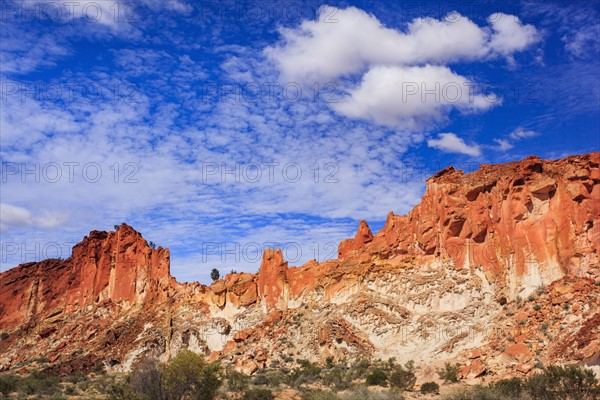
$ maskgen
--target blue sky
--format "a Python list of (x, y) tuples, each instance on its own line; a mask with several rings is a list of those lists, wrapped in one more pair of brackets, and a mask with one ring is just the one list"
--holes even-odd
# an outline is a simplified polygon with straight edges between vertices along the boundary
[(366, 219), (374, 231), (381, 228), (389, 211), (405, 214), (421, 199), (427, 176), (451, 164), (470, 172), (482, 163), (506, 162), (535, 154), (547, 159), (600, 150), (600, 111), (599, 2), (497, 2), (457, 1), (395, 2), (377, 1), (338, 2), (300, 1), (267, 2), (166, 0), (57, 2), (53, 0), (2, 2), (0, 152), (2, 160), (1, 221), (2, 271), (23, 262), (70, 254), (70, 247), (93, 229), (108, 230), (125, 221), (154, 243), (171, 248), (172, 273), (179, 281), (208, 281), (209, 269), (257, 271), (263, 248), (279, 246), (292, 265), (335, 257), (337, 242), (354, 234), (359, 220)]

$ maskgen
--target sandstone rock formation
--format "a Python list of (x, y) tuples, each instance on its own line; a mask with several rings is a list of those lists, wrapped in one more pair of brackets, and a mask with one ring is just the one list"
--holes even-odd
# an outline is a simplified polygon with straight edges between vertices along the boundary
[(124, 224), (113, 232), (93, 231), (78, 244), (73, 247), (72, 256), (66, 260), (51, 259), (36, 263), (27, 263), (2, 273), (0, 283), (0, 325), (6, 330), (19, 326), (34, 325), (48, 318), (65, 318), (104, 301), (110, 301), (121, 304), (127, 308), (146, 303), (166, 301), (168, 294), (167, 290), (172, 279), (169, 273), (170, 256), (168, 248), (151, 249), (141, 235), (132, 228)]
[(373, 235), (366, 221), (361, 221), (355, 237), (340, 242), (337, 260), (311, 262), (299, 267), (288, 266), (279, 249), (265, 251), (258, 274), (234, 273), (207, 286), (196, 283), (178, 283), (169, 274), (169, 249), (152, 249), (133, 228), (123, 224), (113, 232), (94, 231), (74, 248), (71, 258), (24, 264), (0, 274), (0, 331), (9, 337), (0, 342), (0, 370), (33, 368), (32, 360), (44, 359), (43, 367), (61, 373), (89, 370), (100, 364), (110, 370), (127, 370), (145, 354), (166, 360), (185, 347), (250, 373), (273, 363), (282, 365), (299, 355), (312, 361), (343, 360), (372, 356), (435, 365), (451, 359), (461, 361), (463, 379), (533, 373), (538, 362), (570, 362), (596, 364), (600, 361), (599, 314), (600, 285), (600, 152), (550, 161), (535, 157), (500, 165), (485, 165), (468, 175), (449, 167), (429, 178), (423, 199), (406, 217), (390, 213), (383, 228)]

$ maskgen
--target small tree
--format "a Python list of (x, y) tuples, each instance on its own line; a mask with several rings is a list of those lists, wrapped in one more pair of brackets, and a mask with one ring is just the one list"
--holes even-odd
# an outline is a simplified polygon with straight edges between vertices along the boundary
[(458, 373), (460, 368), (460, 364), (453, 364), (446, 362), (443, 368), (436, 371), (440, 378), (446, 382), (450, 382), (454, 383), (458, 381)]
[(152, 241), (149, 242), (149, 246), (151, 249), (155, 249), (156, 248), (156, 244)]
[(369, 386), (386, 386), (387, 384), (387, 377), (384, 371), (378, 368), (375, 368), (372, 372), (367, 375), (366, 380), (366, 384)]
[(113, 397), (119, 399), (127, 399), (135, 396), (139, 396), (145, 399), (152, 400), (167, 400), (167, 394), (164, 385), (163, 372), (157, 362), (157, 361), (150, 358), (144, 358), (131, 373), (129, 387), (118, 390), (114, 389)]
[(394, 371), (390, 375), (389, 380), (390, 386), (394, 389), (402, 391), (408, 390), (409, 391), (413, 390), (416, 380), (414, 363), (411, 359), (411, 361), (407, 362), (404, 367), (400, 365), (396, 367)]
[(216, 364), (209, 364), (205, 362), (204, 357), (187, 350), (183, 350), (167, 364), (160, 364), (149, 358), (142, 361), (131, 373), (128, 384), (123, 387), (115, 387), (110, 389), (111, 400), (180, 400), (186, 399), (205, 400), (213, 400), (221, 383), (220, 367)]
[(215, 281), (219, 279), (220, 277), (220, 273), (218, 269), (214, 268), (213, 268), (210, 275), (212, 280)]
[(172, 399), (178, 399), (191, 398), (199, 400), (212, 400), (216, 395), (216, 393), (222, 382), (220, 378), (220, 369), (218, 365), (214, 364), (209, 364), (204, 361), (204, 357), (188, 350), (183, 350), (166, 366), (164, 373), (165, 386)]

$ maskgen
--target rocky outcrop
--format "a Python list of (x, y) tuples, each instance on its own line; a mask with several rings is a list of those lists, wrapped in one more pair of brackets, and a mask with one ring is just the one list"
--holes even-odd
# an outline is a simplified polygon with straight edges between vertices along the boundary
[(169, 284), (172, 279), (169, 272), (170, 264), (169, 250), (165, 248), (152, 249), (139, 233), (123, 223), (115, 232), (93, 231), (73, 248), (72, 256), (65, 260), (52, 259), (36, 263), (28, 263), (0, 274), (0, 325), (5, 329), (10, 329), (18, 326), (33, 325), (48, 318), (67, 318), (71, 315), (83, 312), (89, 307), (108, 300), (127, 308), (140, 304), (164, 301), (167, 297)]
[[(482, 267), (488, 279), (498, 286), (502, 295), (511, 298), (528, 295), (537, 287), (547, 284), (567, 274), (585, 277), (598, 276), (600, 245), (600, 173), (599, 169), (600, 152), (554, 161), (545, 161), (533, 156), (522, 161), (492, 166), (483, 164), (478, 171), (468, 174), (449, 168), (439, 172), (427, 181), (427, 188), (421, 202), (405, 217), (390, 213), (383, 229), (370, 240), (364, 240), (363, 251), (389, 260), (402, 259), (416, 260), (422, 264), (435, 259), (452, 259), (454, 268)], [(364, 228), (362, 223), (357, 236), (349, 246), (345, 240), (340, 246), (340, 254), (345, 255), (349, 249), (360, 247), (359, 235)]]
[[(90, 369), (100, 362), (109, 370), (129, 370), (144, 354), (166, 360), (185, 347), (251, 373), (279, 357), (291, 360), (300, 357), (314, 361), (345, 360), (368, 356), (431, 364), (448, 360), (464, 360), (460, 375), (469, 380), (492, 374), (532, 374), (538, 362), (598, 363), (599, 355), (597, 300), (600, 296), (600, 152), (550, 162), (534, 157), (501, 165), (485, 165), (469, 175), (449, 167), (429, 178), (423, 200), (405, 217), (390, 213), (383, 228), (373, 235), (366, 221), (361, 221), (355, 237), (340, 242), (337, 259), (319, 263), (313, 260), (300, 267), (288, 266), (279, 249), (265, 250), (258, 274), (232, 273), (208, 286), (197, 283), (178, 283), (169, 275), (169, 250), (151, 248), (138, 232), (125, 224), (110, 232), (94, 231), (74, 248), (71, 258), (24, 264), (0, 274), (0, 330), (7, 338), (0, 341), (0, 369), (20, 369), (41, 356), (48, 360), (47, 368), (63, 373)], [(544, 332), (559, 339), (550, 342)]]
[(351, 255), (354, 255), (361, 251), (365, 249), (367, 244), (373, 240), (373, 235), (366, 221), (361, 219), (355, 238), (351, 239), (346, 239), (342, 241), (339, 245), (338, 250), (338, 259), (343, 260)]
[(278, 307), (283, 309), (287, 308), (287, 275), (288, 263), (283, 260), (283, 256), (280, 249), (271, 250), (267, 248), (264, 252), (263, 257), (258, 275), (258, 294), (265, 310), (269, 310)]

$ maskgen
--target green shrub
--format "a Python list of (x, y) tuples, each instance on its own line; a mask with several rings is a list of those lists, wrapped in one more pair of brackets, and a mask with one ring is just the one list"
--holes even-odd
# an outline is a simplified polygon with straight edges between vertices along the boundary
[(242, 400), (274, 400), (274, 396), (270, 389), (258, 388), (260, 389), (255, 389), (247, 390), (243, 395), (241, 399)]
[(403, 368), (403, 366), (396, 366), (394, 370), (390, 375), (389, 380), (390, 385), (393, 389), (402, 391), (407, 390), (412, 391), (416, 382), (416, 378), (414, 364), (412, 361), (408, 361)]
[(266, 386), (269, 385), (269, 380), (265, 372), (263, 371), (261, 371), (254, 375), (253, 382), (256, 385), (262, 385)]
[(275, 370), (276, 371), (271, 371), (266, 374), (268, 385), (272, 387), (277, 387), (281, 385), (285, 378), (285, 376), (281, 371)]
[(321, 368), (315, 364), (303, 359), (298, 359), (297, 362), (301, 367), (290, 372), (287, 376), (287, 383), (291, 385), (296, 387), (305, 383), (312, 383), (320, 378)]
[(440, 378), (446, 382), (450, 382), (454, 383), (458, 381), (458, 373), (460, 368), (460, 364), (453, 364), (446, 362), (443, 368), (436, 371)]
[(2, 332), (1, 334), (0, 332), (0, 341), (4, 341), (8, 339), (10, 335), (6, 332)]
[(523, 388), (523, 382), (518, 378), (514, 378), (510, 379), (506, 379), (497, 381), (490, 385), (495, 392), (508, 398), (512, 398), (517, 399), (522, 394)]
[(230, 370), (227, 374), (227, 386), (230, 391), (236, 392), (240, 392), (245, 391), (248, 387), (250, 380), (248, 376), (242, 373), (238, 372), (234, 370)]
[(168, 393), (175, 399), (182, 399), (186, 397), (191, 397), (197, 400), (212, 400), (215, 396), (222, 382), (220, 378), (220, 369), (218, 365), (206, 363), (203, 356), (199, 355), (188, 350), (183, 350), (168, 364), (164, 370), (164, 380)]
[(517, 378), (498, 381), (487, 387), (479, 386), (457, 390), (451, 395), (444, 398), (448, 400), (503, 400), (507, 399), (516, 400), (594, 400), (600, 398), (600, 390), (597, 379), (591, 371), (580, 367), (570, 366), (566, 367), (558, 366), (549, 366), (540, 373), (533, 375), (523, 382)]
[(343, 394), (343, 395), (339, 397), (343, 400), (403, 400), (404, 398), (399, 392), (371, 391), (365, 386), (362, 386), (357, 389)]
[[(461, 388), (454, 391), (451, 395), (444, 397), (444, 399), (449, 400), (508, 400), (509, 398), (499, 395), (492, 389), (488, 387), (475, 386), (473, 387), (465, 388)], [(512, 400), (517, 400), (519, 399), (513, 398)]]
[(301, 399), (304, 400), (339, 400), (338, 396), (334, 393), (329, 391), (319, 390), (308, 390), (308, 391), (301, 393)]
[(329, 370), (325, 371), (322, 375), (322, 381), (324, 385), (330, 388), (334, 388), (336, 390), (344, 390), (350, 388), (352, 377), (351, 379), (350, 373), (343, 371), (340, 367), (336, 366)]
[(366, 384), (369, 386), (386, 386), (387, 384), (387, 376), (384, 371), (378, 368), (375, 368), (367, 375), (366, 380)]
[(527, 379), (524, 385), (524, 389), (533, 400), (587, 400), (597, 399), (600, 395), (600, 388), (593, 372), (584, 368), (572, 366), (547, 366), (542, 373), (534, 375)]
[(439, 392), (439, 386), (437, 383), (433, 382), (426, 382), (421, 385), (420, 392), (423, 394), (438, 394)]
[(38, 394), (47, 395), (51, 395), (59, 392), (59, 378), (37, 371), (35, 371), (28, 376), (20, 380), (18, 390), (23, 393), (29, 395)]
[(165, 400), (179, 400), (190, 398), (197, 400), (212, 400), (216, 395), (218, 389), (222, 383), (220, 371), (220, 367), (216, 364), (209, 364), (205, 362), (204, 357), (187, 350), (183, 350), (173, 359), (165, 365), (158, 365), (155, 360), (145, 359), (131, 373), (127, 384), (123, 388), (115, 387), (113, 398), (121, 399), (117, 396), (123, 395), (122, 399)]
[(363, 358), (354, 363), (351, 368), (353, 378), (358, 379), (366, 377), (366, 375), (371, 364), (369, 360), (365, 358)]
[(0, 394), (4, 395), (4, 397), (8, 397), (9, 394), (13, 392), (18, 388), (20, 380), (18, 376), (10, 374), (2, 374), (0, 377)]

